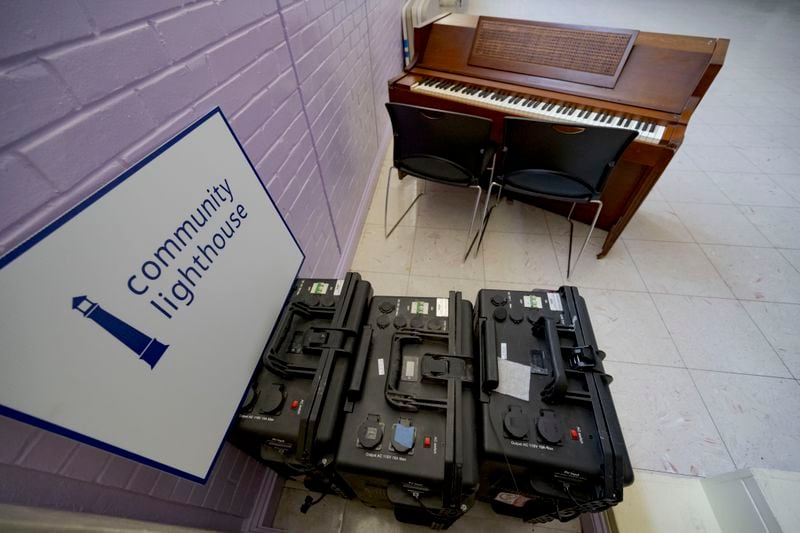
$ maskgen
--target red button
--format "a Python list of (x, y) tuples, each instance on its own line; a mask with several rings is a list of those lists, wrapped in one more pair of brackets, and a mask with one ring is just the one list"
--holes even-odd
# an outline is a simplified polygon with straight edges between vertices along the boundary
[(291, 409), (295, 410), (297, 409), (299, 405), (299, 401), (297, 400), (293, 400), (291, 403)]
[(425, 437), (424, 440), (423, 445), (425, 448), (429, 448), (431, 444), (431, 438), (429, 437)]
[(572, 440), (578, 440), (578, 433), (576, 429), (572, 429), (571, 428), (570, 433)]

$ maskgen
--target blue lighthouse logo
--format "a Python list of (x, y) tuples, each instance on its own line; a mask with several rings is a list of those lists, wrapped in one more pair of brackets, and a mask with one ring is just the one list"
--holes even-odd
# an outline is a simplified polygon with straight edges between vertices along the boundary
[(85, 317), (93, 321), (121, 342), (135, 353), (153, 369), (169, 346), (164, 344), (156, 339), (145, 334), (118, 318), (88, 299), (86, 295), (72, 298), (72, 309), (77, 309)]

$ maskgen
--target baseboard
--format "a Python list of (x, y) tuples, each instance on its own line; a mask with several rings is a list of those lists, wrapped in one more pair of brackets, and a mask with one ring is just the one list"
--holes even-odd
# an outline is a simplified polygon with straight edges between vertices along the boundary
[(261, 487), (253, 506), (251, 514), (242, 526), (241, 531), (248, 533), (270, 533), (278, 530), (271, 528), (277, 510), (283, 488), (284, 480), (273, 471), (268, 469), (262, 481)]
[(367, 185), (364, 189), (364, 192), (354, 217), (355, 222), (352, 226), (349, 234), (348, 234), (341, 252), (340, 260), (336, 270), (336, 277), (341, 278), (349, 270), (355, 255), (355, 254), (371, 203), (380, 175), (381, 166), (391, 137), (391, 130), (387, 127), (384, 131), (382, 137), (379, 141), (379, 146), (371, 167)]

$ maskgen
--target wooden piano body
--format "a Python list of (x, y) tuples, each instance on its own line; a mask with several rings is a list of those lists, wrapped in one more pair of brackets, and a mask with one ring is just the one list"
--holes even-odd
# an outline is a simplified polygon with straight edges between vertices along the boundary
[[(475, 96), (427, 88), (420, 83), (432, 79), (455, 82), (455, 90), (462, 86), (507, 94), (525, 99), (559, 103), (578, 109), (572, 116), (558, 116), (551, 120), (572, 123), (578, 115), (597, 116), (591, 113), (609, 113), (612, 117), (610, 125), (617, 126), (617, 118), (630, 125), (639, 124), (648, 132), (658, 125), (657, 136), (647, 132), (628, 147), (611, 175), (601, 199), (605, 203), (597, 225), (608, 232), (598, 259), (607, 254), (681, 145), (689, 119), (723, 64), (729, 41), (721, 39), (638, 32), (629, 55), (614, 86), (610, 88), (469, 65), (469, 60), (478, 21), (476, 16), (451, 14), (415, 31), (415, 55), (405, 73), (389, 82), (389, 101), (468, 113), (493, 119), (493, 139), (502, 146), (504, 116), (526, 116), (547, 121), (549, 115), (541, 116), (523, 106), (503, 107), (489, 98), (479, 99)], [(594, 213), (594, 206), (578, 205), (574, 218), (589, 223)], [(570, 204), (542, 200), (539, 205), (552, 211), (566, 214)]]

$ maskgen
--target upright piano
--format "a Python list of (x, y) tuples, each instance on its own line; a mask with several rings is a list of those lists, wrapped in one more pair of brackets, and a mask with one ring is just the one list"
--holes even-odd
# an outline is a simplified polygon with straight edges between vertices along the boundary
[[(502, 146), (504, 116), (518, 116), (563, 123), (629, 128), (639, 132), (635, 141), (629, 146), (611, 174), (601, 200), (605, 203), (597, 225), (608, 232), (598, 259), (607, 254), (680, 147), (691, 116), (723, 64), (730, 40), (493, 18), (452, 13), (414, 31), (415, 54), (403, 74), (389, 81), (389, 101), (454, 111), (487, 117), (493, 121), (493, 139)], [(565, 215), (570, 206), (542, 199), (540, 206)], [(578, 206), (573, 217), (590, 223), (594, 207)]]

